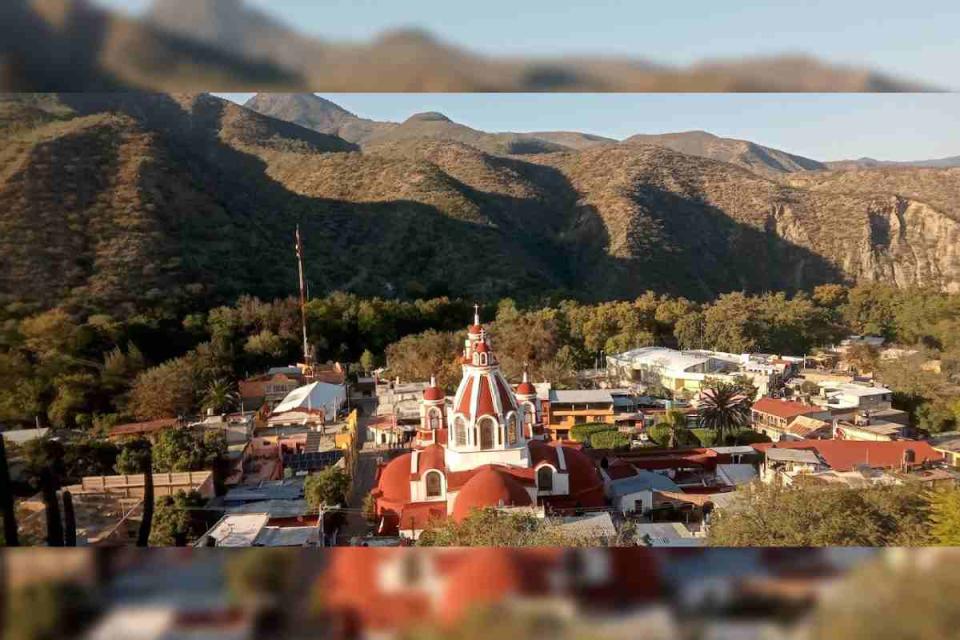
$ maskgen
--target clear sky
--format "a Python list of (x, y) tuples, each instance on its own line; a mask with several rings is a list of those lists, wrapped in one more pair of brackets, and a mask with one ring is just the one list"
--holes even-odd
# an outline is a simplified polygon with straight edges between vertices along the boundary
[[(402, 121), (416, 112), (440, 111), (455, 121), (483, 131), (525, 131), (574, 130), (621, 139), (637, 133), (659, 133), (702, 129), (724, 137), (741, 138), (818, 160), (852, 159), (865, 156), (883, 160), (920, 160), (960, 155), (960, 94), (540, 94), (321, 94), (359, 116), (384, 121)], [(226, 94), (222, 95), (241, 104), (252, 94)]]
[[(637, 56), (669, 63), (687, 63), (706, 58), (803, 52), (831, 62), (867, 66), (891, 73), (935, 83), (947, 88), (960, 88), (960, 3), (955, 0), (912, 0), (906, 3), (881, 0), (681, 0), (486, 0), (466, 3), (447, 0), (324, 0), (250, 0), (248, 1), (301, 31), (334, 40), (367, 40), (388, 29), (417, 26), (470, 50), (499, 55), (603, 54)], [(137, 13), (149, 6), (151, 0), (96, 0), (102, 4)]]

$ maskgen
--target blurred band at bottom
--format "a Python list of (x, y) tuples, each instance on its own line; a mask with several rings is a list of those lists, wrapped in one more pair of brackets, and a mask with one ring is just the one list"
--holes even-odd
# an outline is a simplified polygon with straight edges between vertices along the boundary
[(475, 638), (648, 639), (957, 638), (956, 613), (952, 597), (960, 583), (960, 549), (690, 549), (638, 548), (604, 549), (450, 549), (338, 548), (324, 551), (291, 549), (21, 549), (0, 552), (3, 640), (78, 638), (97, 640), (324, 638), (470, 639)]

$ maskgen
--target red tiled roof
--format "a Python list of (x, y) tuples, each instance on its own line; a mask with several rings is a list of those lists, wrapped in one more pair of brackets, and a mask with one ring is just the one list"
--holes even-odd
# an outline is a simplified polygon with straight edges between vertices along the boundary
[(932, 448), (927, 442), (903, 440), (895, 441), (813, 440), (791, 442), (763, 443), (752, 445), (756, 450), (763, 451), (773, 447), (780, 448), (815, 450), (828, 466), (835, 471), (850, 471), (861, 465), (868, 465), (875, 468), (897, 468), (903, 463), (904, 452), (909, 449), (915, 453), (914, 463), (918, 464), (943, 460), (943, 455)]
[(176, 426), (177, 420), (173, 418), (163, 418), (154, 420), (135, 423), (129, 423), (115, 426), (110, 429), (109, 436), (112, 437), (147, 434), (152, 433)]
[(763, 397), (754, 403), (752, 407), (754, 411), (787, 419), (802, 415), (825, 412), (823, 408), (798, 402), (767, 397)]

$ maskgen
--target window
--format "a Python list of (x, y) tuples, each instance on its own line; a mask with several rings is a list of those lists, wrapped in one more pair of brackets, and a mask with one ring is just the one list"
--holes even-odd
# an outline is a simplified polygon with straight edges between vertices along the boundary
[(532, 404), (528, 403), (525, 406), (524, 420), (527, 425), (531, 425), (534, 423), (535, 415), (535, 410)]
[(431, 471), (426, 474), (425, 480), (426, 488), (426, 494), (428, 498), (439, 497), (442, 495), (442, 478), (440, 473), (436, 471)]
[(431, 409), (429, 414), (428, 423), (429, 429), (436, 430), (440, 428), (440, 414), (439, 410), (435, 409)]
[(455, 444), (458, 446), (466, 446), (467, 442), (467, 437), (466, 428), (462, 417), (457, 417), (454, 422), (455, 440)]
[(539, 491), (553, 491), (553, 472), (552, 468), (548, 466), (543, 466), (537, 472), (537, 483)]
[(479, 442), (481, 450), (486, 450), (494, 448), (495, 437), (494, 433), (497, 429), (497, 425), (493, 419), (489, 417), (483, 417), (479, 424)]

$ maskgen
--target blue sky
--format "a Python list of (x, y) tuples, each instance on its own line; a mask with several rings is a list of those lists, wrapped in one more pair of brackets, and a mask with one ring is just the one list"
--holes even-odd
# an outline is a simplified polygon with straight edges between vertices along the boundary
[[(487, 0), (469, 3), (446, 0), (324, 0), (248, 0), (252, 3), (304, 32), (336, 40), (366, 40), (388, 29), (415, 26), (475, 51), (503, 55), (611, 54), (637, 56), (670, 63), (688, 63), (705, 58), (804, 52), (832, 62), (866, 66), (951, 88), (960, 88), (960, 40), (957, 29), (960, 24), (960, 3), (955, 0), (913, 0), (909, 2), (886, 2), (882, 0), (778, 0), (756, 1), (688, 0), (684, 1), (600, 0), (574, 2), (570, 0)], [(149, 6), (151, 0), (96, 0), (102, 4), (137, 13)]]
[[(884, 160), (918, 160), (960, 155), (960, 94), (320, 94), (360, 116), (383, 121), (402, 121), (416, 112), (440, 111), (455, 121), (485, 131), (575, 130), (621, 139), (637, 133), (658, 133), (704, 129), (721, 136), (745, 139), (819, 160), (837, 160), (866, 156)], [(241, 104), (253, 94), (223, 94)]]

